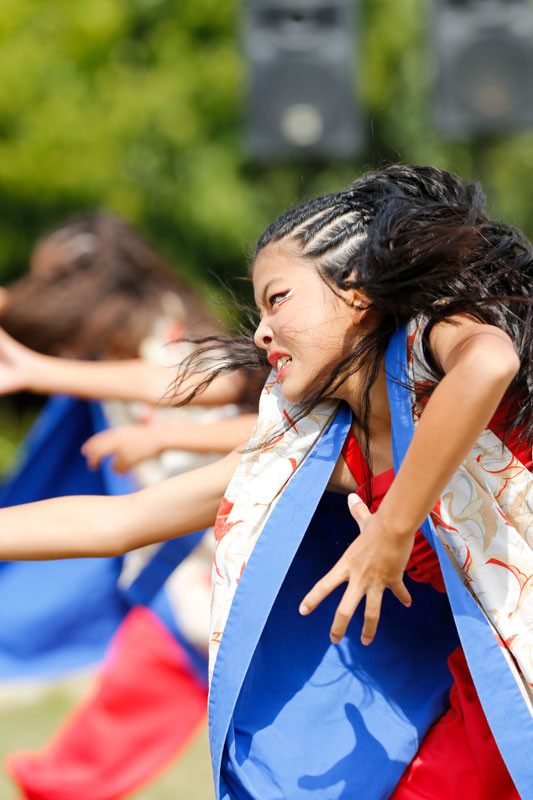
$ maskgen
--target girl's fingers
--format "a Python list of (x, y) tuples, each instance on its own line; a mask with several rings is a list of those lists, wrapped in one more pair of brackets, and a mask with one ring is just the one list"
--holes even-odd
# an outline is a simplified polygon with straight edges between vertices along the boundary
[(347, 587), (337, 609), (330, 632), (330, 639), (333, 644), (337, 644), (342, 639), (351, 620), (362, 598), (363, 594), (358, 588), (356, 583), (350, 582)]
[(410, 607), (412, 603), (412, 599), (408, 590), (403, 582), (399, 582), (395, 587), (390, 586), (391, 590), (397, 599), (405, 606)]
[(366, 505), (356, 493), (349, 494), (347, 499), (350, 512), (353, 517), (361, 528), (362, 523), (369, 519), (372, 515), (370, 511)]
[(83, 452), (84, 448), (91, 447), (95, 442), (99, 442), (102, 438), (103, 435), (105, 435), (106, 431), (103, 432), (95, 433), (86, 440), (82, 446), (82, 450)]
[(361, 641), (365, 646), (371, 643), (375, 635), (379, 622), (382, 600), (383, 590), (374, 589), (367, 593), (366, 598), (364, 621), (361, 638)]
[(116, 473), (122, 474), (128, 471), (129, 466), (119, 454), (113, 461), (113, 468)]
[(92, 447), (88, 446), (87, 447), (87, 443), (81, 447), (81, 453), (85, 456), (88, 465), (90, 469), (95, 469), (99, 467), (100, 463), (100, 457), (98, 453), (94, 451)]
[(311, 612), (341, 583), (346, 580), (346, 574), (335, 567), (322, 578), (318, 581), (302, 601), (299, 607), (299, 613), (305, 615)]
[(101, 445), (101, 434), (95, 434), (88, 439), (87, 439), (81, 447), (81, 453), (88, 458), (94, 458), (99, 452)]
[(82, 445), (81, 452), (85, 457), (91, 470), (99, 467), (103, 459), (112, 453), (113, 449), (108, 445), (107, 441), (106, 432), (102, 432), (91, 437)]

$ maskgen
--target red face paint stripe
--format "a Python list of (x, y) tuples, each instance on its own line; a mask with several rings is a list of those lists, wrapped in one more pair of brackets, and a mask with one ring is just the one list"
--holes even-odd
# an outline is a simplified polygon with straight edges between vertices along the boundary
[(292, 289), (290, 290), (289, 290), (287, 295), (280, 301), (276, 304), (278, 308), (292, 298), (294, 290)]

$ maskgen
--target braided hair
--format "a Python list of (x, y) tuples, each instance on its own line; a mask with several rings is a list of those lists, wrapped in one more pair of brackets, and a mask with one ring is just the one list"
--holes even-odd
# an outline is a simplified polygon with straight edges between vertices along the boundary
[[(484, 213), (485, 198), (479, 184), (469, 184), (453, 174), (431, 167), (397, 165), (361, 176), (348, 189), (308, 201), (278, 217), (260, 236), (254, 258), (273, 241), (295, 247), (295, 252), (317, 270), (332, 290), (361, 289), (379, 315), (380, 322), (374, 330), (354, 342), (352, 350), (341, 361), (332, 365), (329, 374), (313, 385), (299, 407), (297, 417), (306, 414), (321, 400), (332, 395), (349, 376), (360, 370), (363, 378), (360, 427), (368, 434), (370, 388), (376, 380), (391, 333), (404, 323), (421, 314), (428, 318), (430, 327), (456, 314), (467, 314), (477, 320), (500, 327), (511, 337), (522, 365), (509, 390), (509, 412), (505, 434), (515, 428), (525, 430), (529, 440), (533, 440), (533, 337), (531, 293), (533, 255), (531, 245), (519, 230), (489, 219)], [(227, 353), (222, 364), (213, 365), (213, 375), (234, 368), (262, 369), (266, 363), (264, 354), (246, 334), (225, 342)], [(436, 364), (432, 373), (435, 384), (443, 376)]]

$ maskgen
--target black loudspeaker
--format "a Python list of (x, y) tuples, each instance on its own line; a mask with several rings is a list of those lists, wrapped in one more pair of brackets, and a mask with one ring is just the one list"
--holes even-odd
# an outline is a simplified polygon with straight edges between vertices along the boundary
[(437, 81), (436, 116), (438, 126), (445, 133), (455, 135), (494, 133), (533, 125), (533, 14), (529, 0), (434, 0), (433, 37), (438, 70)]
[(351, 158), (360, 150), (363, 140), (361, 120), (356, 107), (354, 79), (355, 29), (355, 0), (273, 0), (249, 0), (244, 6), (243, 34), (245, 51), (250, 72), (247, 106), (248, 141), (252, 156), (260, 161), (269, 162), (288, 156), (301, 154), (330, 159)]

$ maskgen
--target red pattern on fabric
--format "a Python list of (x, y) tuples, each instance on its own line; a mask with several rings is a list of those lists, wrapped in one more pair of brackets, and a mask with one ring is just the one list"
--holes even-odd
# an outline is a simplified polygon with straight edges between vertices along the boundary
[(227, 521), (229, 514), (230, 514), (234, 504), (225, 497), (223, 497), (218, 511), (214, 528), (214, 537), (217, 545), (221, 540), (231, 529), (235, 523), (228, 523)]
[[(242, 520), (239, 520), (229, 523), (228, 518), (233, 508), (234, 503), (230, 502), (226, 497), (223, 497), (217, 515), (214, 528), (214, 536), (217, 547), (222, 538), (237, 524), (241, 524)], [(223, 577), (218, 567), (216, 553), (215, 551), (214, 562), (214, 566), (217, 573), (220, 578)]]
[[(515, 457), (530, 471), (532, 467), (532, 446), (527, 441), (525, 437), (525, 428), (521, 428), (513, 430), (507, 440), (506, 445)], [(505, 398), (490, 421), (488, 428), (502, 440), (507, 418), (512, 407), (509, 401)]]
[(112, 648), (93, 695), (73, 713), (51, 743), (40, 753), (15, 753), (8, 758), (7, 767), (24, 791), (26, 800), (113, 800), (138, 788), (161, 770), (187, 746), (205, 724), (207, 712), (207, 690), (197, 682), (188, 665), (188, 657), (156, 615), (145, 607), (137, 607), (128, 614), (114, 639)]
[[(447, 661), (454, 680), (450, 693), (450, 707), (429, 730), (412, 762), (407, 767), (390, 800), (496, 800), (520, 800), (485, 717), (461, 647), (457, 647)], [(365, 478), (370, 474), (352, 429), (342, 450), (347, 465), (357, 482), (363, 481), (356, 491), (363, 500), (368, 496), (368, 482), (372, 482), (372, 502), (369, 510), (375, 513), (394, 478), (394, 470), (389, 470), (375, 477)], [(417, 531), (412, 552), (406, 568), (411, 579), (430, 584), (438, 591), (446, 592), (437, 555), (422, 533)], [(531, 448), (521, 435), (513, 435), (506, 446), (514, 445), (513, 453), (527, 469), (532, 469)], [(490, 423), (496, 426), (505, 415), (501, 407)]]

